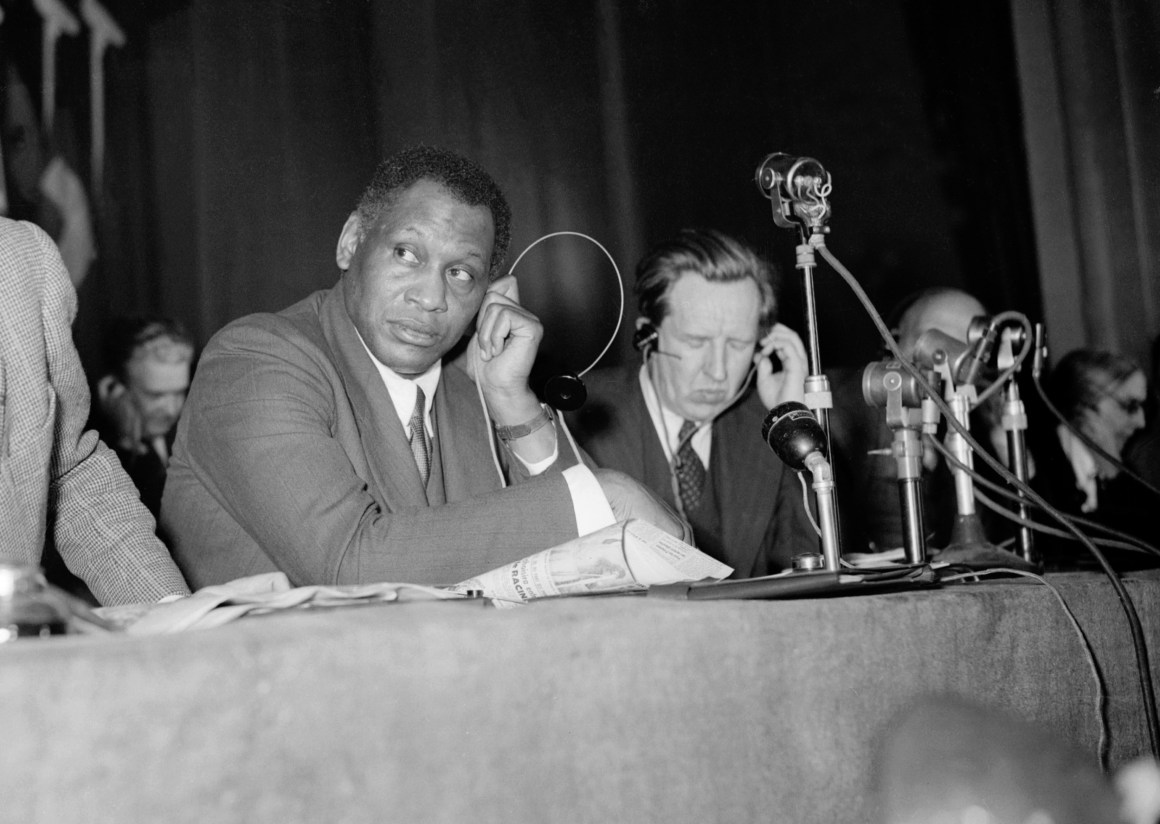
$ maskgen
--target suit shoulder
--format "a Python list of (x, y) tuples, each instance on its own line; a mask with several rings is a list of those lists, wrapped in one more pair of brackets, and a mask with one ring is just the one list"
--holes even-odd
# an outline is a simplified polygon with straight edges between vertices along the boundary
[(591, 371), (583, 380), (588, 393), (589, 403), (619, 403), (624, 401), (627, 393), (638, 390), (639, 384), (639, 366), (633, 364)]
[(624, 366), (595, 371), (585, 376), (584, 380), (588, 395), (586, 402), (579, 410), (567, 416), (567, 421), (583, 444), (590, 448), (598, 448), (598, 443), (611, 439), (615, 441), (627, 436), (627, 430), (632, 428), (631, 421), (644, 406), (640, 393), (638, 378), (639, 367), (633, 366)]
[(259, 352), (271, 347), (278, 349), (286, 348), (308, 350), (325, 348), (325, 341), (319, 317), (319, 308), (326, 293), (324, 289), (277, 313), (267, 312), (254, 313), (232, 320), (211, 337), (204, 350), (203, 359), (229, 353)]

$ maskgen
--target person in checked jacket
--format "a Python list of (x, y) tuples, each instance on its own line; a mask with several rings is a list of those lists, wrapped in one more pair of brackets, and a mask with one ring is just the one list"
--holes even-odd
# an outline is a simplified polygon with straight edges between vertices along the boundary
[(164, 544), (155, 536), (155, 522), (113, 452), (86, 425), (90, 404), (88, 384), (70, 334), (78, 300), (57, 248), (47, 234), (33, 224), (0, 218), (0, 562), (39, 566), (47, 538), (52, 540), (69, 570), (83, 581), (102, 605), (151, 602), (170, 595), (188, 595), (189, 589)]

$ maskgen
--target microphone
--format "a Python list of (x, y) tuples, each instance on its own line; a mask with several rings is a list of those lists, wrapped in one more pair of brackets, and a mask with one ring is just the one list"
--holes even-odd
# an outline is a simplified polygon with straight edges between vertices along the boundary
[(990, 360), (998, 336), (999, 326), (993, 317), (977, 316), (971, 320), (968, 331), (968, 342), (974, 345), (974, 351), (962, 381), (967, 384), (973, 384), (977, 381), (980, 369)]
[(832, 188), (831, 177), (817, 160), (807, 157), (798, 157), (782, 153), (771, 153), (759, 165), (755, 174), (755, 183), (764, 196), (774, 202), (773, 219), (778, 227), (789, 229), (805, 226), (814, 231), (822, 231), (831, 210), (826, 199)]
[(917, 366), (927, 369), (937, 369), (945, 364), (951, 376), (958, 384), (967, 383), (964, 379), (971, 363), (970, 359), (975, 348), (936, 329), (928, 329), (920, 335), (915, 344), (912, 359)]
[(762, 434), (766, 442), (785, 464), (797, 471), (808, 469), (813, 477), (813, 487), (818, 513), (818, 526), (822, 547), (823, 569), (835, 574), (841, 569), (841, 554), (833, 474), (827, 459), (827, 443), (825, 433), (813, 412), (800, 402), (789, 401), (771, 409), (763, 423)]
[(1038, 381), (1043, 369), (1047, 355), (1047, 345), (1045, 339), (1044, 325), (1041, 323), (1036, 323), (1034, 330), (1033, 368), (1032, 370), (1033, 378)]
[(810, 468), (819, 461), (825, 462), (827, 458), (825, 434), (813, 412), (802, 403), (790, 400), (775, 407), (768, 414), (762, 426), (762, 437), (778, 457), (792, 469), (800, 471)]

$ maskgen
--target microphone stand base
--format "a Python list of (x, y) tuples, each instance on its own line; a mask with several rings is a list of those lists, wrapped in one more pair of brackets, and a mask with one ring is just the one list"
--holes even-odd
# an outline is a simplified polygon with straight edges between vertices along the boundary
[(1018, 554), (1001, 548), (987, 541), (980, 525), (977, 514), (957, 516), (952, 529), (951, 542), (944, 549), (931, 552), (930, 563), (945, 563), (977, 570), (999, 567), (1003, 567), (1032, 572), (1042, 571), (1040, 567), (1027, 561)]
[(951, 545), (940, 551), (933, 551), (928, 561), (933, 564), (946, 564), (978, 570), (1000, 567), (1037, 573), (1042, 571), (1041, 567), (1030, 563), (1014, 553), (993, 545), (985, 544), (983, 545)]

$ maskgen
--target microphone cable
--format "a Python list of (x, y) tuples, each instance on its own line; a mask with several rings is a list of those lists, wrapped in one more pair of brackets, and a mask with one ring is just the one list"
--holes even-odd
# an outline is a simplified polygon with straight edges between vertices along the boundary
[(1001, 389), (1005, 383), (1019, 371), (1028, 354), (1032, 351), (1033, 343), (1033, 331), (1031, 323), (1025, 314), (1015, 311), (1004, 311), (992, 317), (991, 325), (997, 328), (1006, 320), (1018, 320), (1023, 329), (1023, 338), (1019, 353), (1015, 355), (1013, 363), (1000, 372), (988, 387), (977, 395), (973, 408), (979, 406), (987, 399)]
[(824, 237), (818, 236), (815, 240), (818, 251), (857, 297), (888, 348), (904, 369), (928, 395), (943, 414), (947, 421), (988, 466), (1075, 535), (1080, 542), (1095, 558), (1110, 581), (1128, 620), (1132, 637), (1149, 736), (1151, 753), (1160, 759), (1160, 727), (1148, 653), (1141, 623), (1135, 606), (1121, 579), (1095, 544), (1068, 520), (1066, 516), (1048, 503), (1028, 485), (1021, 481), (995, 458), (980, 446), (970, 433), (968, 427), (958, 421), (953, 411), (918, 368), (904, 357), (892, 335), (863, 288), (849, 271), (825, 246)]
[[(1160, 557), (1160, 548), (1130, 534), (1083, 517), (1065, 514), (1066, 518), (1078, 526), (1101, 531), (1116, 540), (1087, 536), (1099, 545), (1120, 549), (1128, 549)], [(1017, 494), (994, 482), (962, 463), (946, 446), (936, 439), (930, 439), (933, 445), (950, 466), (967, 472), (976, 484), (983, 486), (995, 493), (1016, 503), (1030, 503)], [(993, 501), (976, 489), (975, 497), (988, 508), (1010, 521), (1045, 534), (1075, 541), (1075, 536), (1070, 532), (1051, 527), (1033, 519), (1025, 518)], [(1035, 508), (1040, 509), (1035, 503)]]
[(1095, 685), (1096, 699), (1096, 715), (1099, 727), (1099, 736), (1097, 752), (1101, 768), (1107, 772), (1110, 739), (1106, 712), (1107, 702), (1106, 685), (1100, 671), (1091, 642), (1072, 610), (1057, 587), (1041, 575), (1023, 570), (1003, 567), (988, 568), (940, 577), (940, 582), (944, 583), (972, 580), (989, 575), (1013, 575), (1032, 579), (1050, 590), (1060, 605), (1066, 617), (1078, 636)]

